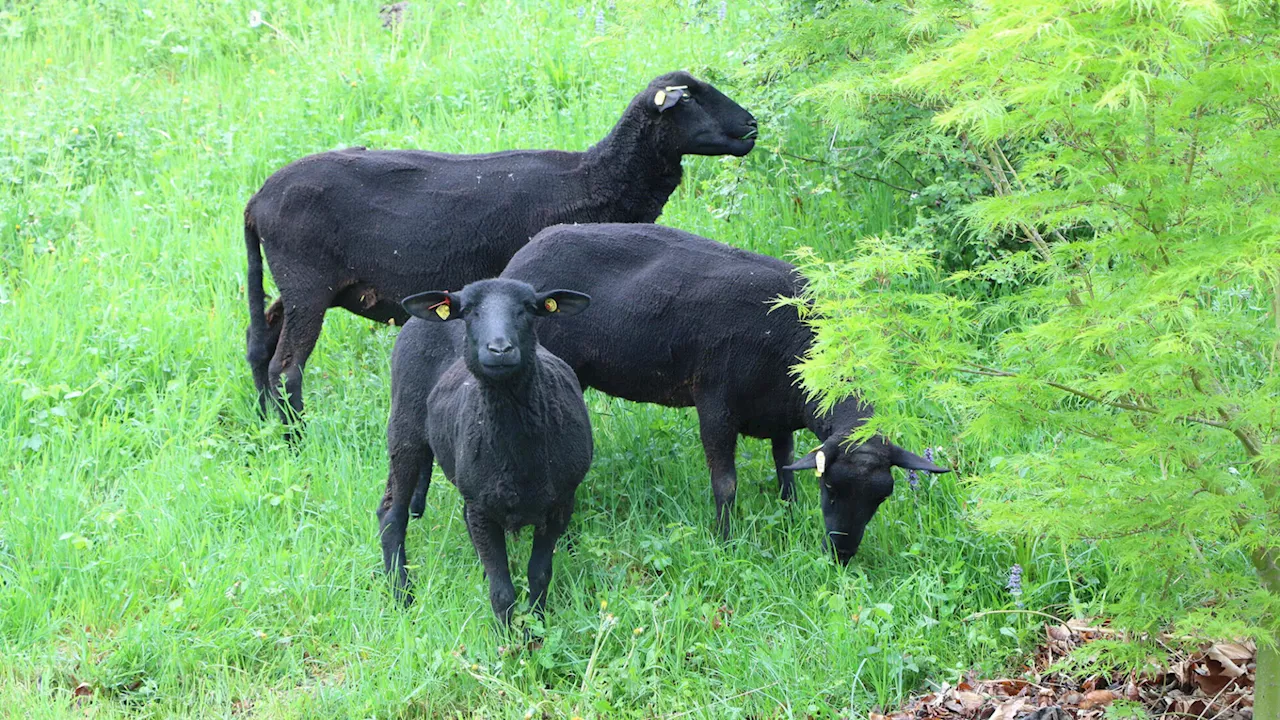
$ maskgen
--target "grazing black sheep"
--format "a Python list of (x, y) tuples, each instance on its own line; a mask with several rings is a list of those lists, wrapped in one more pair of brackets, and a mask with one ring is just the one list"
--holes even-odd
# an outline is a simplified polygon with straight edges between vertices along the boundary
[(575, 492), (590, 466), (593, 447), (588, 414), (573, 370), (537, 343), (532, 317), (564, 317), (580, 312), (591, 301), (587, 295), (563, 289), (537, 293), (527, 283), (493, 279), (471, 283), (458, 292), (426, 292), (406, 298), (403, 306), (413, 317), (398, 336), (392, 359), (392, 406), (387, 434), (390, 463), (387, 492), (379, 511), (385, 570), (393, 575), (399, 598), (410, 603), (404, 543), (411, 495), (424, 501), (434, 458), (463, 497), (465, 524), (490, 582), (490, 602), (500, 621), (509, 624), (515, 596), (509, 571), (504, 533), (529, 525), (536, 527), (528, 571), (532, 610), (541, 615), (551, 574), (554, 545), (569, 523)]
[[(752, 115), (710, 85), (681, 71), (658, 77), (633, 99), (612, 131), (587, 151), (526, 150), (477, 155), (455, 155), (412, 150), (373, 151), (355, 148), (303, 157), (273, 174), (247, 204), (245, 212), (249, 321), (247, 355), (263, 412), (273, 400), (286, 422), (302, 410), (302, 371), (320, 333), (326, 309), (339, 306), (374, 321), (402, 323), (409, 318), (397, 301), (425, 287), (459, 288), (469, 282), (498, 275), (512, 255), (542, 228), (561, 222), (654, 222), (681, 179), (683, 155), (744, 155), (752, 149), (758, 126)], [(261, 254), (265, 254), (281, 295), (265, 312)], [(291, 408), (280, 403), (279, 381), (283, 374)]]
[[(581, 385), (633, 401), (696, 407), (717, 510), (717, 524), (726, 538), (736, 490), (735, 452), (738, 434), (771, 439), (780, 492), (785, 500), (793, 497), (793, 470), (815, 468), (821, 480), (821, 502), (828, 538), (842, 563), (857, 552), (867, 523), (893, 488), (892, 466), (934, 472), (948, 471), (879, 437), (851, 449), (845, 440), (872, 412), (856, 399), (845, 400), (824, 416), (795, 383), (790, 371), (812, 343), (812, 331), (789, 306), (771, 310), (774, 298), (799, 294), (803, 280), (790, 264), (675, 229), (651, 224), (558, 225), (544, 230), (514, 256), (501, 276), (539, 286), (578, 288), (594, 297), (591, 314), (539, 326), (540, 342), (575, 369)], [(794, 429), (809, 428), (823, 444), (791, 465)]]

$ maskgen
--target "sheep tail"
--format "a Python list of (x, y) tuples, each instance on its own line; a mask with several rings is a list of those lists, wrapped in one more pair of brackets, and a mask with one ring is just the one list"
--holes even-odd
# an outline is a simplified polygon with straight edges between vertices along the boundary
[(249, 332), (253, 339), (264, 339), (268, 329), (265, 315), (265, 294), (263, 284), (263, 260), (261, 250), (261, 242), (253, 216), (246, 209), (244, 228), (244, 234), (247, 257), (247, 293), (249, 309)]

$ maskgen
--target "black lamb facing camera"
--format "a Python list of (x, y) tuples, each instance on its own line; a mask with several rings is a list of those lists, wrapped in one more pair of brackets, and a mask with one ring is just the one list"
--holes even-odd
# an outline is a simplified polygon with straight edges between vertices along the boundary
[(571, 368), (539, 344), (534, 329), (534, 317), (553, 319), (571, 316), (588, 307), (590, 296), (569, 290), (538, 292), (524, 282), (494, 279), (471, 283), (458, 292), (425, 292), (404, 299), (403, 306), (412, 317), (398, 336), (392, 358), (392, 405), (387, 433), (390, 464), (386, 493), (378, 512), (386, 572), (392, 576), (399, 599), (411, 603), (404, 542), (411, 502), (421, 510), (429, 484), (433, 458), (463, 497), (465, 524), (490, 582), (490, 603), (502, 624), (510, 624), (515, 595), (508, 566), (505, 533), (533, 525), (534, 539), (528, 570), (531, 609), (541, 616), (551, 575), (553, 550), (573, 514), (575, 492), (591, 464), (593, 448), (589, 418), (578, 381)]

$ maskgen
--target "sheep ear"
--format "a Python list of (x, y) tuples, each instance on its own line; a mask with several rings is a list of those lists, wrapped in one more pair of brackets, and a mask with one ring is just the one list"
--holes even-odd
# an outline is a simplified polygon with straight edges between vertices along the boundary
[(438, 322), (458, 318), (459, 300), (453, 295), (444, 291), (429, 291), (407, 297), (401, 303), (402, 307), (413, 316), (429, 321)]
[(591, 300), (590, 295), (570, 290), (553, 290), (536, 295), (537, 306), (536, 315), (541, 316), (571, 316), (587, 308)]
[(816, 469), (818, 464), (817, 455), (822, 452), (820, 448), (806, 454), (791, 464), (783, 467), (786, 470), (797, 470)]
[(895, 445), (891, 445), (890, 458), (890, 465), (910, 470), (915, 470), (941, 474), (951, 472), (950, 468), (943, 468), (929, 461), (924, 458)]
[(677, 104), (686, 91), (685, 88), (678, 87), (659, 89), (654, 96), (654, 103), (660, 113), (667, 111)]

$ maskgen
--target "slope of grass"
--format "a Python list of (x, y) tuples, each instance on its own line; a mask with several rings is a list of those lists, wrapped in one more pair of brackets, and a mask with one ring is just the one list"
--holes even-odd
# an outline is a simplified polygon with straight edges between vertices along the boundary
[[(765, 141), (747, 159), (695, 158), (661, 221), (776, 256), (802, 244), (837, 254), (853, 238), (900, 222), (890, 192), (787, 160), (770, 149), (821, 143), (799, 109), (778, 102), (777, 91), (738, 80), (771, 26), (768, 3), (720, 13), (715, 4), (517, 2), (413, 3), (406, 23), (394, 33), (381, 29), (375, 3), (277, 0), (261, 7), (267, 24), (249, 27), (250, 3), (216, 0), (100, 0), (80, 3), (20, 3), (0, 15), (0, 378), (0, 704), (16, 716), (336, 717), (799, 717), (854, 715), (892, 702), (930, 678), (949, 679), (974, 664), (993, 670), (1020, 651), (1033, 620), (1016, 614), (970, 615), (1013, 607), (1004, 585), (1013, 561), (1028, 567), (1026, 602), (1038, 608), (1090, 592), (1057, 548), (1017, 547), (977, 535), (966, 522), (967, 496), (952, 475), (900, 488), (875, 519), (856, 563), (839, 569), (820, 553), (816, 490), (804, 483), (794, 509), (777, 502), (766, 444), (743, 441), (736, 540), (722, 545), (709, 531), (713, 511), (693, 413), (630, 404), (591, 393), (598, 459), (580, 492), (571, 548), (558, 552), (543, 646), (523, 649), (496, 631), (455, 490), (437, 474), (425, 519), (412, 523), (408, 542), (420, 601), (407, 611), (394, 607), (381, 580), (375, 509), (387, 471), (383, 444), (393, 330), (333, 311), (306, 374), (309, 427), (296, 452), (256, 415), (243, 349), (245, 310), (242, 205), (270, 172), (300, 155), (354, 144), (472, 152), (514, 147), (585, 148), (604, 134), (630, 97), (654, 75), (683, 66), (714, 81), (760, 115)], [(947, 446), (951, 427), (939, 417), (935, 435), (907, 440)], [(527, 533), (511, 552), (522, 583)]]

